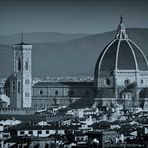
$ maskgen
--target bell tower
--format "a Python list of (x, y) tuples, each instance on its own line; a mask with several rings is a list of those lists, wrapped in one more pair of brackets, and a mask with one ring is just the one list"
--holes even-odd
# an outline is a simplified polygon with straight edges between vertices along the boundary
[(27, 44), (23, 42), (23, 31), (21, 34), (21, 43), (19, 44), (15, 44), (14, 47), (14, 72), (13, 74), (15, 78), (12, 84), (15, 86), (12, 86), (12, 89), (15, 88), (15, 91), (13, 92), (13, 96), (11, 99), (11, 103), (10, 103), (12, 107), (19, 108), (29, 108), (31, 107), (32, 99), (31, 88), (32, 90), (32, 63), (31, 58), (32, 46), (31, 44)]

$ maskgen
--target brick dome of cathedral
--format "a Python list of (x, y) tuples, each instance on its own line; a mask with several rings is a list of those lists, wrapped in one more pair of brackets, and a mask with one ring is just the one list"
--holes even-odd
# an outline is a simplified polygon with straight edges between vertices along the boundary
[(114, 71), (115, 70), (139, 70), (143, 71), (148, 70), (148, 63), (146, 57), (142, 51), (134, 42), (129, 39), (126, 33), (126, 29), (124, 23), (123, 25), (122, 17), (119, 25), (117, 29), (117, 33), (115, 39), (108, 44), (101, 53), (97, 61), (95, 69), (95, 76), (99, 74), (97, 73), (100, 71), (104, 72), (108, 72), (110, 73)]

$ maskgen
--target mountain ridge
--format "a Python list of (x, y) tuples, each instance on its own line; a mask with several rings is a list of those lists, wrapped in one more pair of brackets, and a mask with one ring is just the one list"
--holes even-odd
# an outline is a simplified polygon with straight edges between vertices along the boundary
[[(100, 53), (110, 41), (114, 39), (116, 34), (116, 30), (99, 34), (98, 34), (82, 36), (84, 37), (78, 37), (73, 39), (69, 39), (64, 41), (55, 42), (51, 42), (33, 43), (32, 57), (32, 61), (33, 77), (62, 76), (77, 76), (81, 75), (89, 76), (93, 76), (95, 64)], [(13, 47), (9, 45), (0, 45), (0, 66), (2, 70), (0, 74), (0, 77), (8, 77), (9, 74), (13, 72)], [(133, 28), (128, 28), (127, 33), (130, 39), (136, 43), (143, 51), (148, 58), (148, 45), (147, 41), (148, 35), (148, 29), (144, 28), (145, 29)]]
[[(88, 35), (90, 34), (80, 33), (68, 34), (64, 33), (52, 32), (36, 32), (32, 33), (23, 33), (24, 38), (24, 42), (29, 42), (27, 43), (36, 42), (34, 43), (39, 42), (55, 42), (64, 41), (77, 38), (79, 37), (83, 37)], [(18, 42), (21, 42), (21, 33), (14, 33), (16, 34), (5, 35), (1, 35), (0, 38), (0, 44), (10, 44), (8, 45), (14, 44)]]

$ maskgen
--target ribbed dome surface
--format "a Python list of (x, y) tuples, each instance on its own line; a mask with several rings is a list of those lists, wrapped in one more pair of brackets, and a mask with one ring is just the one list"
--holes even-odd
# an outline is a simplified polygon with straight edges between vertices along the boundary
[(119, 25), (117, 29), (117, 33), (115, 39), (108, 44), (101, 53), (97, 61), (95, 69), (95, 77), (97, 77), (99, 71), (112, 73), (113, 70), (139, 70), (143, 71), (148, 70), (148, 63), (146, 58), (144, 54), (140, 48), (132, 41), (129, 38), (128, 40), (128, 36), (126, 33), (126, 29), (124, 24), (123, 23), (122, 16)]
[(97, 66), (99, 71), (112, 71), (116, 69), (119, 70), (140, 70), (145, 71), (143, 70), (148, 70), (148, 68), (147, 61), (145, 56), (141, 50), (135, 43), (128, 39), (124, 40), (119, 40), (115, 39), (103, 50), (99, 57), (98, 65), (95, 66)]

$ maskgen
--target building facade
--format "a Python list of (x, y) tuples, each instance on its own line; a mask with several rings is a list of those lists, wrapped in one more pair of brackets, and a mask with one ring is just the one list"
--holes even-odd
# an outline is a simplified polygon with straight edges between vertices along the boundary
[(53, 105), (69, 105), (78, 100), (84, 98), (90, 98), (90, 99), (94, 98), (94, 83), (92, 82), (39, 82), (32, 86), (32, 107), (35, 109), (41, 109), (50, 107)]
[(100, 55), (98, 59), (95, 67), (94, 82), (96, 89), (96, 100), (100, 101), (101, 105), (106, 106), (113, 106), (115, 107), (121, 104), (125, 106), (124, 107), (128, 109), (132, 107), (139, 107), (146, 108), (147, 100), (144, 95), (142, 99), (139, 95), (140, 91), (148, 86), (148, 62), (146, 57), (142, 51), (134, 42), (129, 39), (127, 34), (126, 33), (126, 29), (121, 16), (121, 19), (119, 25), (117, 29), (117, 33), (115, 37), (105, 48)]

